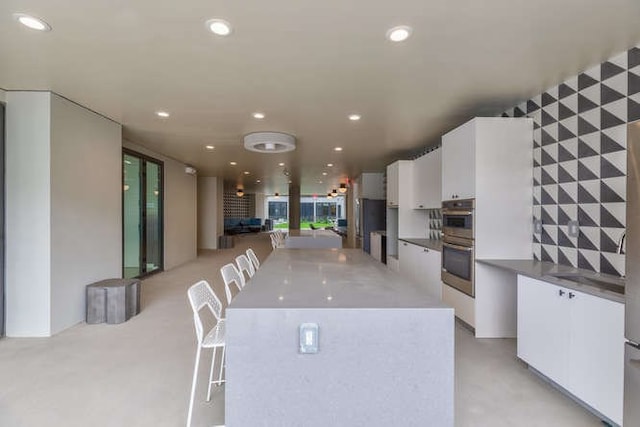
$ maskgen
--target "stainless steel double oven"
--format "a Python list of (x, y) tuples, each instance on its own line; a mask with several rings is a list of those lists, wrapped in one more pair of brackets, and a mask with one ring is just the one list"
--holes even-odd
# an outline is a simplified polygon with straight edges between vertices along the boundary
[(474, 217), (475, 199), (466, 199), (464, 200), (456, 200), (444, 201), (442, 205), (442, 226), (443, 234), (442, 267), (441, 278), (444, 283), (457, 289), (471, 297), (475, 297), (474, 267), (475, 263), (474, 250)]

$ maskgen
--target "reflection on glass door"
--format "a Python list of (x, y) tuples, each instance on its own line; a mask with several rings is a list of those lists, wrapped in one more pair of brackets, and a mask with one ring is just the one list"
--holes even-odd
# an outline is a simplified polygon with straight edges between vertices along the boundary
[(127, 150), (123, 154), (123, 277), (129, 278), (142, 276), (153, 272), (162, 270), (163, 248), (163, 221), (162, 217), (163, 207), (163, 166), (161, 162)]

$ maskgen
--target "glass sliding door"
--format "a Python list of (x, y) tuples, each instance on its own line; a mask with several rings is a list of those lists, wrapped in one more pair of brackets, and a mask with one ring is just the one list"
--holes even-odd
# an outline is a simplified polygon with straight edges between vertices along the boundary
[(123, 277), (128, 278), (139, 277), (157, 271), (161, 271), (163, 267), (163, 163), (131, 151), (125, 150), (123, 156)]

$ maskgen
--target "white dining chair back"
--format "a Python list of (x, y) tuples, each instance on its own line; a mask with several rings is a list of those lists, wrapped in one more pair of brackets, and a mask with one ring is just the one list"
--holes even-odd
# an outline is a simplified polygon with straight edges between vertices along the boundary
[[(225, 356), (225, 319), (222, 318), (222, 304), (209, 285), (207, 281), (202, 280), (191, 286), (188, 290), (188, 297), (193, 313), (195, 327), (197, 340), (197, 349), (190, 398), (187, 422), (187, 427), (191, 426), (196, 385), (201, 352), (202, 348), (213, 348), (213, 355), (209, 375), (209, 379), (207, 393), (207, 401), (211, 401), (211, 386), (214, 384), (219, 385), (225, 382), (223, 375)], [(204, 329), (204, 325), (200, 314), (204, 307), (208, 309), (210, 313), (216, 321), (215, 325), (205, 334)], [(213, 380), (217, 349), (222, 348), (222, 354), (219, 365), (217, 379)]]
[(255, 253), (251, 247), (246, 250), (246, 254), (252, 263), (254, 267), (254, 268), (256, 272), (260, 266), (260, 262), (256, 254)]
[(225, 292), (227, 300), (227, 305), (230, 304), (233, 297), (233, 294), (231, 290), (231, 284), (234, 283), (239, 293), (245, 285), (244, 276), (240, 273), (235, 265), (230, 263), (222, 267), (220, 271), (225, 285)]
[(242, 254), (236, 257), (236, 261), (240, 274), (244, 276), (245, 272), (247, 275), (247, 279), (246, 277), (245, 283), (255, 275), (255, 269), (252, 263), (249, 259), (246, 254)]
[(275, 234), (270, 234), (270, 238), (272, 247), (272, 249), (277, 249), (278, 247), (278, 242)]

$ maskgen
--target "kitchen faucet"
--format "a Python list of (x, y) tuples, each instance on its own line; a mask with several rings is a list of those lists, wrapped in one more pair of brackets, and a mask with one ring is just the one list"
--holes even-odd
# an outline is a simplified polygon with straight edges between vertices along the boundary
[(618, 244), (616, 252), (618, 254), (625, 254), (626, 252), (626, 231), (623, 231), (623, 232), (618, 242)]

